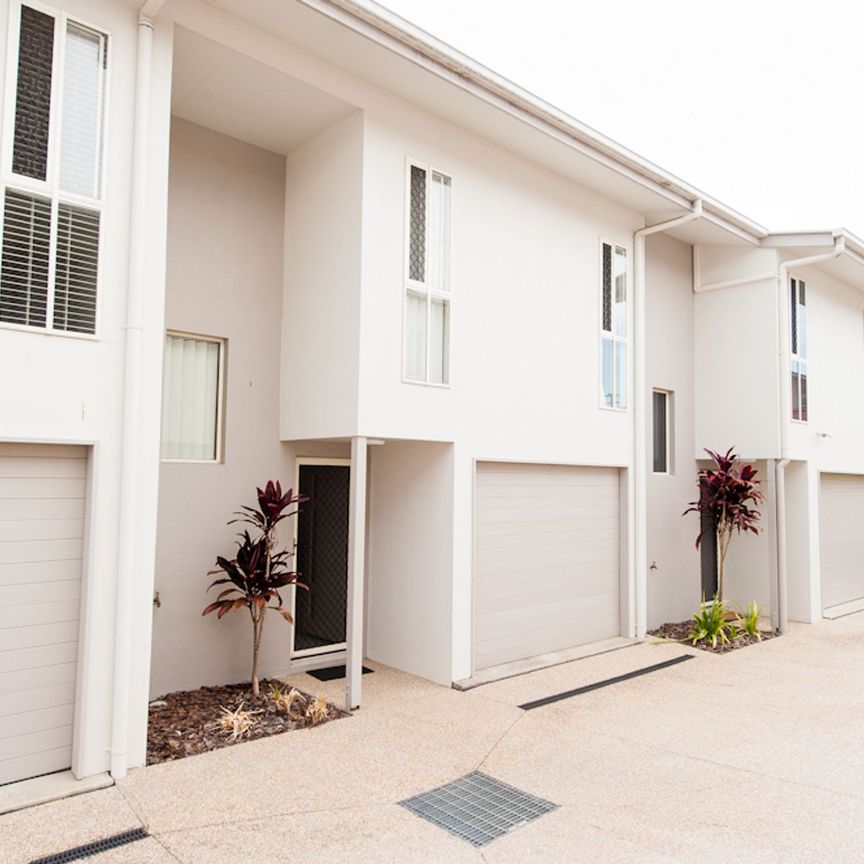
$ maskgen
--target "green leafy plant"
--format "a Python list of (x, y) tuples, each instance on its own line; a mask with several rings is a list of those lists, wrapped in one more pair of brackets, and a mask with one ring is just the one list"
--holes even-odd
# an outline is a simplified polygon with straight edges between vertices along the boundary
[(290, 585), (306, 588), (299, 580), (300, 574), (290, 569), (289, 562), (294, 553), (286, 550), (277, 551), (277, 526), (285, 519), (296, 514), (297, 510), (288, 511), (290, 507), (309, 500), (304, 496), (297, 495), (290, 489), (283, 495), (279, 482), (268, 481), (264, 489), (257, 489), (258, 509), (244, 505), (228, 524), (243, 523), (251, 525), (255, 536), (245, 529), (238, 536), (236, 557), (232, 559), (217, 556), (217, 568), (207, 574), (222, 576), (212, 582), (208, 590), (216, 586), (230, 584), (218, 597), (203, 610), (202, 616), (216, 611), (218, 620), (232, 610), (248, 609), (253, 626), (252, 686), (254, 695), (259, 696), (258, 664), (264, 621), (268, 609), (275, 611), (290, 623), (294, 623), (291, 614), (283, 605), (280, 589)]
[(741, 634), (756, 638), (761, 641), (762, 635), (759, 626), (759, 622), (762, 612), (754, 600), (748, 605), (747, 609), (743, 613), (739, 613), (735, 624), (738, 630)]
[[(758, 507), (765, 499), (759, 488), (760, 481), (756, 479), (757, 471), (751, 464), (738, 465), (738, 458), (731, 447), (724, 455), (705, 449), (714, 462), (714, 468), (699, 470), (698, 477), (699, 499), (690, 503), (684, 514), (695, 512), (708, 517), (707, 524), (716, 525), (718, 560), (718, 573), (717, 600), (723, 600), (723, 593), (726, 557), (733, 533), (751, 532), (758, 535), (760, 515)], [(704, 533), (704, 529), (697, 535), (696, 548), (700, 548)]]
[(718, 643), (727, 645), (731, 640), (732, 626), (729, 621), (725, 602), (716, 598), (713, 602), (707, 602), (703, 599), (698, 610), (694, 613), (691, 634), (691, 644), (703, 641), (710, 642), (713, 648), (716, 648)]

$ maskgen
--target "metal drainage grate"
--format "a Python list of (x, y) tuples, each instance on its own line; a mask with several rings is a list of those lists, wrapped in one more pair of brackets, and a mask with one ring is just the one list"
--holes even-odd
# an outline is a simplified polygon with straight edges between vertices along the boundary
[(83, 859), (147, 838), (149, 834), (142, 827), (131, 830), (61, 852), (31, 861), (30, 864), (65, 864)]
[(557, 808), (556, 804), (530, 795), (480, 772), (472, 772), (464, 777), (440, 787), (405, 800), (399, 803), (410, 811), (478, 847), (482, 846), (503, 835)]

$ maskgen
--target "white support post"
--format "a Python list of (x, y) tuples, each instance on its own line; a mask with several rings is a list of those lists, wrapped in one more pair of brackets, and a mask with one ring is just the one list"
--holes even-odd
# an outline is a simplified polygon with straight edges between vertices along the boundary
[(364, 635), (363, 631), (364, 617), (364, 599), (367, 466), (367, 438), (360, 436), (351, 438), (351, 453), (349, 515), (347, 620), (346, 673), (347, 690), (346, 695), (346, 708), (350, 711), (360, 706), (361, 696)]

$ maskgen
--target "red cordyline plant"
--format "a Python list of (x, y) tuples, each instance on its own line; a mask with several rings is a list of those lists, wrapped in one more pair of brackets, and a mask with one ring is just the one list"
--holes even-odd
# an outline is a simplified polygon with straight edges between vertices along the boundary
[(264, 620), (268, 609), (278, 612), (288, 623), (294, 623), (290, 612), (284, 608), (279, 589), (291, 585), (306, 588), (299, 580), (300, 574), (290, 569), (288, 563), (294, 553), (286, 550), (276, 551), (278, 523), (296, 514), (297, 509), (287, 512), (289, 507), (308, 501), (306, 496), (295, 495), (291, 488), (283, 495), (280, 482), (268, 481), (264, 489), (257, 488), (258, 508), (243, 506), (227, 524), (244, 523), (253, 527), (253, 536), (246, 528), (238, 536), (236, 558), (229, 560), (218, 555), (216, 568), (207, 575), (222, 574), (207, 589), (230, 583), (232, 587), (222, 590), (218, 597), (203, 610), (202, 616), (216, 611), (218, 620), (232, 610), (248, 609), (253, 625), (252, 686), (255, 697), (259, 695), (258, 664)]
[[(705, 450), (715, 463), (715, 467), (699, 470), (698, 477), (699, 499), (691, 503), (683, 515), (693, 512), (709, 517), (703, 525), (716, 525), (718, 554), (718, 588), (716, 598), (718, 602), (723, 600), (723, 591), (726, 555), (733, 533), (750, 532), (758, 535), (760, 514), (757, 508), (765, 498), (759, 487), (760, 481), (756, 479), (757, 471), (751, 464), (738, 465), (738, 458), (731, 447), (723, 456), (709, 449)], [(696, 547), (700, 549), (706, 527), (697, 536)]]

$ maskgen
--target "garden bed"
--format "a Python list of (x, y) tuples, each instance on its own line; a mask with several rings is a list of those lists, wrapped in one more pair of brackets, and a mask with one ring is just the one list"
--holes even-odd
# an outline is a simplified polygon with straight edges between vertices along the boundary
[(696, 642), (691, 642), (691, 635), (693, 628), (693, 620), (671, 623), (666, 623), (655, 629), (648, 631), (649, 635), (663, 639), (688, 644), (711, 653), (722, 654), (774, 638), (777, 634), (771, 631), (760, 631), (761, 638), (743, 633), (730, 635), (730, 641), (726, 643), (718, 641), (716, 647), (712, 646), (711, 642), (703, 639)]
[(239, 684), (170, 693), (151, 702), (149, 713), (147, 756), (147, 765), (174, 760), (236, 744), (321, 724), (347, 715), (330, 703), (277, 682), (261, 681), (260, 696), (254, 697), (250, 684)]

